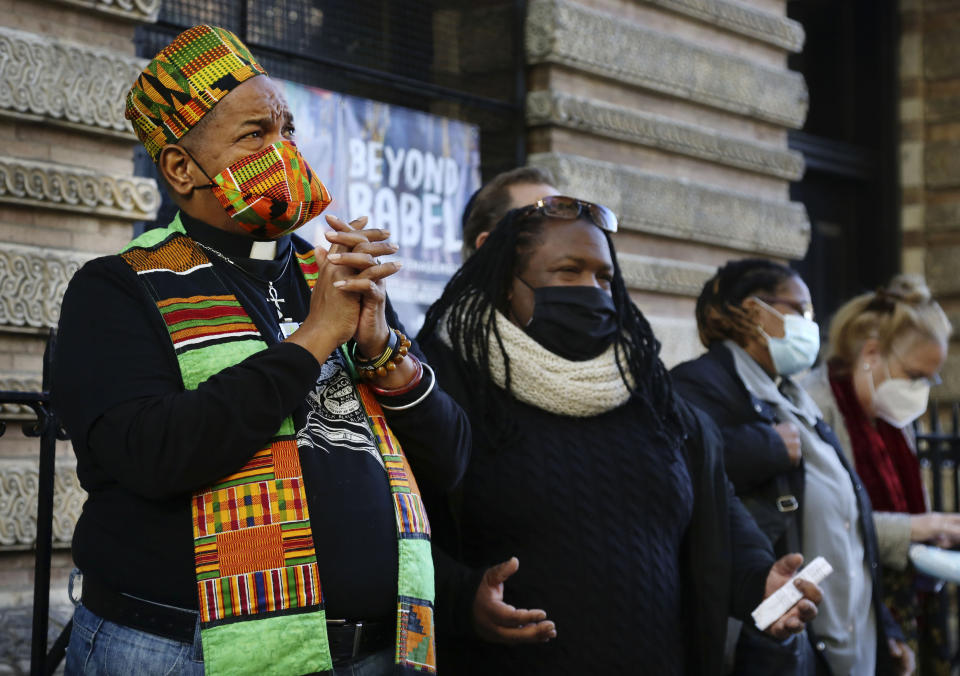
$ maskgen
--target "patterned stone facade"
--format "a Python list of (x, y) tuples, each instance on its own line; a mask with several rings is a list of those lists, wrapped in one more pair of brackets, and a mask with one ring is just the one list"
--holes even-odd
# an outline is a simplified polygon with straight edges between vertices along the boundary
[(157, 18), (160, 6), (162, 0), (58, 0), (63, 4), (95, 12), (99, 12), (137, 22), (154, 22)]
[[(6, 548), (23, 549), (30, 547), (36, 538), (36, 506), (38, 498), (38, 474), (36, 468), (20, 462), (6, 460), (0, 462), (0, 512), (4, 516), (0, 523), (0, 544)], [(85, 495), (79, 485), (74, 466), (65, 462), (56, 470), (55, 479), (53, 536), (56, 547), (69, 546), (76, 520), (81, 510)]]
[(107, 51), (24, 31), (0, 27), (0, 53), (3, 57), (0, 68), (0, 113), (14, 119), (42, 121), (73, 128), (84, 133), (92, 132), (116, 135), (122, 138), (133, 139), (133, 134), (123, 115), (123, 107), (115, 102), (122, 101), (127, 89), (144, 65), (141, 61)]
[[(160, 199), (155, 182), (133, 177), (134, 138), (123, 115), (123, 95), (144, 63), (134, 57), (133, 36), (137, 22), (155, 21), (161, 0), (5, 0), (0, 3), (0, 297), (0, 391), (35, 391), (40, 389), (43, 351), (48, 330), (56, 325), (63, 293), (72, 275), (89, 258), (115, 250), (132, 235), (133, 222), (154, 217)], [(7, 425), (0, 442), (0, 623), (6, 626), (29, 611), (32, 594), (33, 548), (37, 530), (38, 440), (24, 435), (19, 426), (34, 416), (27, 407), (0, 406), (0, 421)], [(58, 442), (55, 481), (54, 547), (62, 551), (55, 556), (51, 603), (62, 616), (67, 603), (65, 588), (71, 534), (85, 496), (77, 481), (73, 456), (68, 442)], [(4, 673), (18, 664), (1, 664)]]
[[(901, 218), (903, 229), (903, 270), (925, 275), (933, 293), (949, 314), (956, 329), (960, 328), (960, 278), (957, 274), (957, 262), (960, 258), (960, 94), (960, 0), (901, 0), (900, 93)], [(960, 358), (956, 354), (959, 343), (954, 341), (943, 376), (944, 384), (931, 392), (934, 398), (957, 401), (960, 397)]]
[(530, 70), (527, 103), (529, 163), (553, 170), (562, 190), (609, 205), (621, 218), (617, 239), (624, 276), (665, 346), (663, 356), (670, 365), (699, 353), (692, 302), (716, 266), (731, 258), (758, 254), (790, 260), (804, 257), (811, 232), (805, 208), (788, 200), (789, 183), (804, 175), (803, 157), (787, 147), (786, 130), (802, 127), (807, 111), (807, 89), (801, 76), (785, 68), (787, 53), (801, 50), (805, 34), (799, 24), (786, 18), (784, 3), (723, 0), (531, 0), (526, 27), (526, 55)]

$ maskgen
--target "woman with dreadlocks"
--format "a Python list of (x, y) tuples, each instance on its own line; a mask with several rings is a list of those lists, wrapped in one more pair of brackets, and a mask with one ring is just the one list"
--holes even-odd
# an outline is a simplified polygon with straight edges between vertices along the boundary
[(950, 674), (950, 661), (941, 639), (930, 632), (919, 635), (917, 616), (935, 617), (936, 596), (916, 592), (930, 589), (929, 580), (917, 576), (907, 560), (910, 542), (931, 542), (947, 548), (960, 544), (960, 515), (929, 512), (910, 424), (927, 409), (930, 387), (946, 357), (951, 325), (940, 305), (933, 300), (923, 279), (912, 275), (898, 275), (884, 288), (855, 297), (840, 308), (831, 320), (827, 360), (801, 381), (835, 431), (847, 457), (862, 478), (874, 509), (887, 603), (899, 621), (914, 651), (919, 647), (920, 674)]
[[(456, 674), (553, 674), (636, 673), (638, 669), (660, 676), (720, 673), (727, 614), (746, 617), (762, 598), (786, 582), (799, 564), (799, 555), (776, 563), (767, 542), (730, 491), (719, 456), (719, 437), (712, 423), (675, 397), (649, 324), (627, 295), (611, 239), (617, 221), (608, 208), (555, 195), (508, 213), (451, 281), (428, 314), (419, 338), (443, 386), (468, 412), (475, 435), (472, 459), (457, 496), (428, 502), (436, 542), (453, 556), (437, 558), (438, 632), (444, 645), (444, 669)], [(819, 588), (799, 585), (807, 596), (771, 629), (779, 638), (798, 631), (816, 613)]]
[(769, 260), (751, 259), (726, 263), (705, 285), (695, 305), (698, 331), (707, 353), (695, 360), (677, 366), (672, 373), (677, 392), (713, 418), (723, 433), (726, 468), (734, 487), (777, 553), (800, 551), (809, 559), (823, 555), (835, 571), (821, 583), (825, 595), (817, 617), (808, 628), (808, 640), (777, 643), (744, 624), (735, 651), (734, 674), (883, 674), (912, 674), (914, 655), (885, 605), (878, 567), (878, 546), (869, 497), (811, 396), (789, 378), (813, 365), (819, 350), (819, 329), (814, 320), (809, 289), (795, 271)]

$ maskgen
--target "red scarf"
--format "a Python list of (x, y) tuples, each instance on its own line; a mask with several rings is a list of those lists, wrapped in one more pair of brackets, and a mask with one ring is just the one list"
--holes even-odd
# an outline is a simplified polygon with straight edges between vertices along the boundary
[(851, 376), (838, 376), (831, 368), (829, 381), (848, 431), (852, 446), (855, 467), (865, 486), (875, 511), (921, 513), (927, 512), (924, 496), (918, 459), (909, 444), (903, 431), (878, 418), (874, 425), (864, 412), (857, 398)]

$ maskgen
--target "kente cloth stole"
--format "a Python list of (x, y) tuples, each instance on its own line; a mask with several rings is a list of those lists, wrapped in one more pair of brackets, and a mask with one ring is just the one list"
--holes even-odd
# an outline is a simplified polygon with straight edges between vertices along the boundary
[[(253, 455), (242, 468), (192, 496), (194, 546), (205, 668), (206, 674), (264, 674), (293, 675), (332, 671), (323, 598), (292, 416), (286, 418), (268, 444)], [(209, 377), (267, 347), (253, 321), (216, 272), (200, 247), (186, 236), (178, 215), (168, 228), (149, 231), (132, 241), (120, 255), (137, 274), (168, 329), (186, 390), (195, 389)], [(369, 388), (353, 379), (386, 469), (397, 521), (399, 554), (395, 660), (396, 674), (436, 673), (433, 615), (434, 582), (428, 521), (411, 468)], [(296, 253), (300, 268), (311, 290), (316, 283), (318, 268), (313, 251)]]

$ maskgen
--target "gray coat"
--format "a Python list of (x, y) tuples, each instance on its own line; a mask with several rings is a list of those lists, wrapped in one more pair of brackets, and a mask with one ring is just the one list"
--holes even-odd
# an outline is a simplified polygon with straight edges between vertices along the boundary
[[(873, 518), (878, 540), (880, 562), (885, 566), (900, 571), (905, 570), (908, 563), (908, 551), (911, 540), (910, 514), (891, 512), (873, 512)], [(797, 381), (814, 400), (820, 409), (824, 420), (833, 430), (849, 463), (854, 464), (852, 445), (844, 419), (830, 386), (826, 366), (822, 364)], [(908, 442), (915, 449), (914, 439), (909, 432), (905, 432)]]

